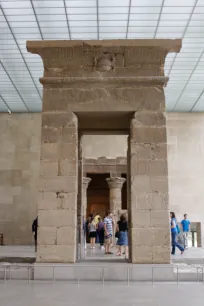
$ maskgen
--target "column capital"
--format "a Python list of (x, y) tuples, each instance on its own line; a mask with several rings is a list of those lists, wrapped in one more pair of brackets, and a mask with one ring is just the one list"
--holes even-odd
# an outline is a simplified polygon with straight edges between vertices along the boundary
[(119, 177), (110, 177), (112, 178), (107, 178), (106, 180), (108, 184), (110, 190), (111, 189), (122, 189), (123, 185), (126, 180), (125, 178)]
[(83, 177), (83, 182), (82, 180), (83, 184), (83, 188), (86, 189), (87, 189), (89, 184), (91, 180), (91, 178), (87, 177)]

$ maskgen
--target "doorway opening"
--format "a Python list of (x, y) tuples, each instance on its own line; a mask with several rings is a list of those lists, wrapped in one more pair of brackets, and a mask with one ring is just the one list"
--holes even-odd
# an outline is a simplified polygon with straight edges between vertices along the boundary
[(103, 218), (105, 217), (106, 212), (110, 209), (109, 200), (109, 192), (108, 183), (107, 185), (106, 179), (110, 177), (110, 173), (87, 173), (87, 177), (91, 178), (91, 180), (87, 190), (87, 208), (86, 217), (87, 217), (91, 214), (95, 215), (98, 214)]
[[(85, 228), (86, 229), (85, 240), (86, 245), (85, 248), (84, 257), (80, 260), (97, 261), (126, 262), (128, 259), (127, 245), (128, 237), (128, 225), (126, 230), (127, 241), (119, 247), (118, 243), (119, 239), (116, 233), (119, 229), (117, 224), (122, 214), (125, 214), (128, 223), (127, 208), (127, 172), (127, 164), (126, 160), (127, 154), (127, 134), (125, 135), (83, 135), (82, 140), (83, 168), (83, 177), (84, 181), (89, 182), (86, 191), (84, 189), (84, 196), (86, 192), (86, 208), (84, 211), (84, 215), (86, 223)], [(107, 253), (106, 223), (105, 218), (109, 210), (111, 213), (112, 224), (111, 241), (109, 250)], [(96, 238), (94, 244), (92, 238), (92, 231), (91, 219), (96, 226)], [(101, 239), (101, 223), (104, 223), (104, 238)]]

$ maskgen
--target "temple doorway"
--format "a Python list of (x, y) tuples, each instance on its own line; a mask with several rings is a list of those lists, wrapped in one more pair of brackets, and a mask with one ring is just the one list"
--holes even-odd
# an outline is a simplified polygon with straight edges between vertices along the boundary
[(86, 215), (87, 217), (91, 214), (95, 214), (93, 215), (99, 214), (102, 218), (104, 217), (106, 212), (109, 208), (109, 190), (108, 185), (105, 179), (110, 177), (110, 175), (106, 173), (101, 173), (95, 174), (91, 173), (87, 173), (87, 177), (92, 178), (87, 190), (87, 211)]

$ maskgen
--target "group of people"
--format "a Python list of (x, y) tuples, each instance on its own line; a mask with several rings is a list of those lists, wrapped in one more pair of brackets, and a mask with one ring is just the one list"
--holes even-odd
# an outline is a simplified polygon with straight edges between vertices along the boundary
[[(188, 248), (188, 234), (190, 230), (190, 222), (188, 219), (188, 218), (187, 214), (184, 214), (184, 218), (181, 222), (182, 232), (177, 222), (176, 216), (174, 212), (170, 212), (170, 216), (171, 222), (170, 220), (171, 236), (172, 249), (171, 254), (174, 255), (175, 255), (176, 246), (181, 252), (181, 254), (183, 254), (185, 249)], [(182, 234), (183, 236), (184, 243), (184, 247), (179, 244), (177, 240), (179, 234)]]
[[(99, 242), (102, 249), (105, 249), (105, 255), (113, 254), (110, 250), (113, 243), (113, 234), (115, 231), (115, 237), (117, 241), (118, 250), (116, 254), (121, 257), (123, 253), (128, 259), (128, 224), (126, 215), (122, 214), (119, 221), (115, 224), (111, 211), (108, 211), (104, 219), (101, 218), (99, 214), (93, 215), (92, 213), (89, 217), (86, 222), (84, 220), (84, 235), (85, 241), (87, 233), (90, 240), (90, 247), (94, 250), (96, 241)], [(187, 214), (184, 214), (184, 218), (181, 222), (181, 230), (179, 226), (174, 212), (170, 212), (170, 221), (171, 237), (172, 249), (171, 254), (175, 255), (176, 246), (181, 252), (182, 255), (187, 247), (188, 249), (188, 235), (190, 231), (190, 222), (188, 218)], [(35, 248), (37, 251), (37, 241), (38, 217), (33, 222), (32, 227), (32, 231), (34, 236), (35, 244)], [(184, 246), (182, 246), (178, 243), (177, 239), (179, 235), (183, 235)], [(124, 247), (124, 253), (122, 248)]]
[[(128, 224), (127, 219), (125, 214), (120, 215), (120, 221), (119, 219), (116, 225), (111, 212), (112, 211), (108, 211), (103, 219), (101, 218), (99, 214), (94, 215), (92, 213), (84, 224), (84, 235), (88, 234), (90, 241), (90, 248), (94, 249), (97, 241), (100, 243), (101, 249), (105, 249), (105, 255), (114, 254), (110, 250), (113, 243), (113, 235), (115, 232), (115, 237), (117, 241), (118, 250), (116, 254), (118, 256), (122, 256), (123, 253), (128, 259)], [(124, 253), (122, 248), (124, 247)]]

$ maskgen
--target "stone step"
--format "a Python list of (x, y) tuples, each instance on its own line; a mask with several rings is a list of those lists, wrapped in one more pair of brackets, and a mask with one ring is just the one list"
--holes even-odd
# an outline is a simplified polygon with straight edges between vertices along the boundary
[(204, 281), (202, 268), (198, 269), (189, 267), (189, 266), (181, 268), (173, 265), (136, 265), (119, 263), (106, 264), (106, 263), (98, 265), (92, 263), (84, 265), (83, 263), (73, 265), (57, 264), (36, 264), (26, 265), (28, 264), (11, 265), (7, 263), (0, 265), (0, 280), (22, 280), (49, 281), (54, 282), (52, 281), (81, 282), (86, 282), (93, 281), (102, 283), (111, 281), (118, 282), (137, 282), (141, 281), (152, 282), (202, 282)]

